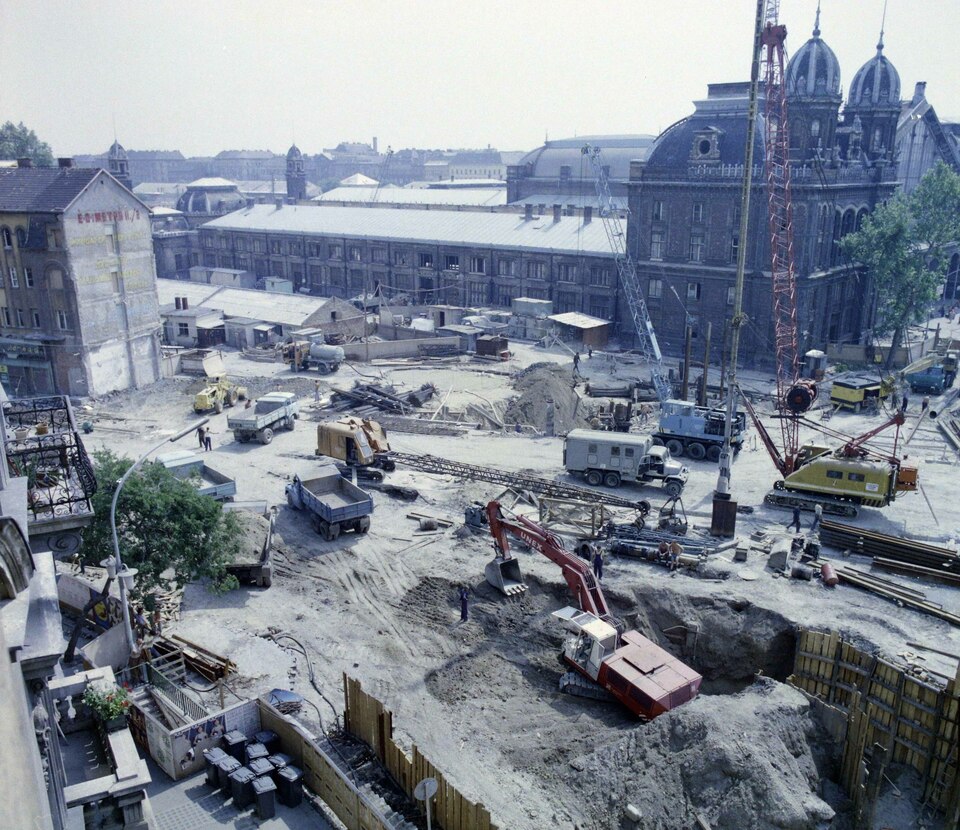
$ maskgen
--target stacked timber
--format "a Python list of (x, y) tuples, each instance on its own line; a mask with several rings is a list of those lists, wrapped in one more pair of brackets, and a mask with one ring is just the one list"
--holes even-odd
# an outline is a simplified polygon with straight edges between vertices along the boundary
[(955, 551), (942, 547), (889, 535), (831, 521), (823, 521), (820, 528), (820, 537), (822, 544), (880, 559), (886, 564), (891, 563), (933, 570), (941, 574), (945, 573), (960, 576), (960, 558)]
[(859, 587), (907, 607), (942, 619), (960, 628), (960, 617), (944, 610), (942, 606), (928, 601), (924, 593), (915, 589), (859, 570), (850, 566), (836, 568), (840, 581)]

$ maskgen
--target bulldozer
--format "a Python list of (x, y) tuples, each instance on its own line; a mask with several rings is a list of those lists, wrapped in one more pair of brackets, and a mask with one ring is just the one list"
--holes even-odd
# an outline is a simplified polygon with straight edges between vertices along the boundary
[(376, 466), (388, 471), (395, 469), (395, 464), (389, 457), (390, 448), (385, 431), (379, 423), (370, 419), (362, 419), (352, 416), (345, 416), (335, 421), (320, 423), (317, 429), (317, 447), (314, 454), (343, 461), (352, 466), (361, 467)]
[(199, 414), (213, 411), (220, 414), (226, 406), (233, 406), (238, 400), (247, 398), (247, 388), (234, 384), (228, 380), (226, 376), (210, 378), (211, 382), (196, 394), (193, 404), (194, 411)]

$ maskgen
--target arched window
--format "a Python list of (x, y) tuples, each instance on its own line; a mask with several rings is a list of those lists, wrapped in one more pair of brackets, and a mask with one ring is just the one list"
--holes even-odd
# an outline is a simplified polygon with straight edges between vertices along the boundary
[(863, 207), (857, 212), (855, 227), (855, 231), (859, 231), (862, 227), (863, 223), (865, 219), (868, 214), (867, 208)]
[(810, 124), (810, 134), (811, 138), (815, 138), (819, 137), (820, 133), (820, 127), (821, 127), (819, 119), (813, 119)]

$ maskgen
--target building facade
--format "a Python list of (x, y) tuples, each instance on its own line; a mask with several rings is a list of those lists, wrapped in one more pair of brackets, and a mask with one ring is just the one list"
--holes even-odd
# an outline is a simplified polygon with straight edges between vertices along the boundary
[(160, 378), (159, 325), (150, 216), (146, 207), (104, 170), (72, 169), (65, 160), (62, 168), (19, 167), (0, 171), (0, 256), (3, 270), (0, 296), (0, 379), (10, 392), (21, 397), (52, 393), (84, 397), (150, 384)]
[(550, 215), (485, 213), (381, 208), (256, 205), (200, 225), (201, 265), (252, 270), (260, 279), (275, 275), (292, 281), (295, 291), (328, 297), (351, 298), (376, 292), (388, 298), (404, 296), (414, 302), (509, 308), (516, 297), (550, 299), (556, 312), (577, 311), (610, 320), (617, 314), (616, 268), (601, 222), (593, 221), (590, 210), (585, 216), (565, 216), (557, 204)]
[[(839, 239), (859, 228), (865, 216), (894, 193), (897, 185), (892, 141), (899, 107), (889, 107), (900, 87), (890, 88), (896, 71), (884, 58), (885, 92), (872, 108), (870, 95), (858, 97), (840, 120), (840, 66), (816, 27), (812, 36), (791, 59), (786, 72), (790, 135), (794, 249), (800, 350), (823, 348), (830, 343), (862, 343), (872, 327), (874, 300), (868, 279), (842, 256)], [(712, 327), (712, 357), (719, 361), (732, 313), (739, 239), (741, 194), (746, 140), (748, 84), (710, 84), (707, 99), (695, 102), (695, 112), (662, 133), (646, 158), (631, 165), (629, 241), (654, 323), (666, 352), (679, 355), (688, 323), (695, 337), (705, 337), (708, 322)], [(766, 194), (763, 182), (763, 122), (754, 138), (754, 162), (743, 305), (749, 322), (741, 334), (741, 360), (746, 366), (773, 362), (772, 304)], [(853, 90), (869, 87), (877, 68), (869, 61), (854, 78)], [(861, 135), (869, 124), (870, 142), (864, 142)]]

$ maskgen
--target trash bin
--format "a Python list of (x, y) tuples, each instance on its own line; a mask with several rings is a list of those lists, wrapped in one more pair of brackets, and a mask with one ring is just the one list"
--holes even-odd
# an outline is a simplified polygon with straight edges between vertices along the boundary
[(252, 787), (257, 815), (260, 820), (266, 820), (274, 817), (276, 813), (276, 792), (277, 788), (272, 779), (268, 776), (262, 776), (254, 779), (252, 783)]
[(246, 736), (241, 732), (236, 729), (226, 733), (223, 737), (224, 746), (227, 753), (242, 763), (244, 760), (244, 750), (247, 740)]
[(280, 770), (292, 764), (293, 760), (292, 756), (282, 753), (276, 753), (267, 757), (267, 760), (271, 763), (276, 771)]
[(245, 760), (248, 765), (253, 760), (260, 758), (266, 759), (269, 753), (264, 745), (260, 743), (251, 743), (246, 746), (245, 751)]
[(233, 797), (235, 807), (242, 809), (250, 805), (253, 801), (253, 794), (252, 783), (256, 777), (250, 769), (244, 766), (241, 766), (229, 775), (231, 793)]
[(242, 766), (238, 760), (229, 755), (225, 754), (223, 758), (217, 762), (217, 780), (220, 789), (226, 793), (230, 791), (229, 775)]
[(206, 780), (208, 785), (215, 788), (219, 786), (219, 779), (217, 769), (217, 764), (225, 758), (230, 757), (219, 747), (202, 750), (206, 767)]
[(251, 770), (258, 777), (271, 775), (275, 769), (272, 763), (266, 758), (257, 758), (250, 761), (247, 765)]
[(279, 741), (279, 736), (273, 731), (268, 729), (257, 732), (254, 736), (254, 741), (265, 745), (270, 753), (272, 753), (280, 748)]
[(277, 773), (278, 796), (281, 803), (290, 807), (298, 807), (302, 800), (302, 784), (303, 774), (300, 769), (289, 764)]

